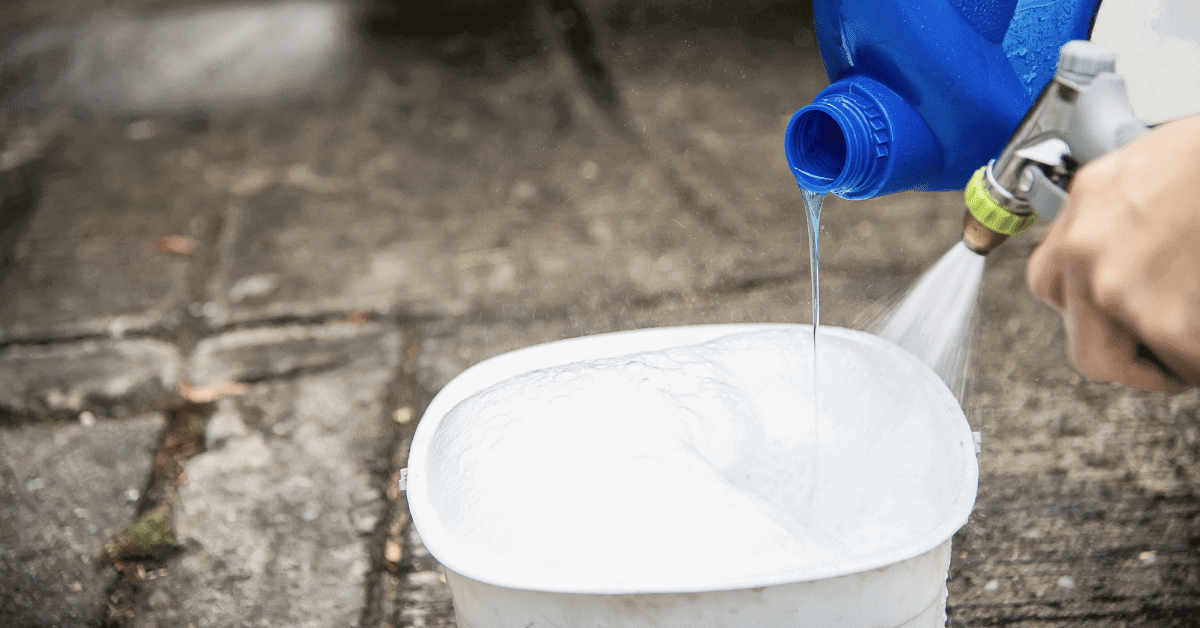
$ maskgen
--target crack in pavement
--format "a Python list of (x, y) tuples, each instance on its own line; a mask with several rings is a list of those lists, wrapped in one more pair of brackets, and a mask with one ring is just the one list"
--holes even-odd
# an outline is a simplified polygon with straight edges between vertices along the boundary
[[(380, 420), (385, 424), (387, 437), (377, 442), (373, 458), (372, 483), (384, 498), (383, 511), (370, 535), (368, 548), (370, 567), (365, 580), (365, 600), (359, 626), (363, 628), (375, 628), (386, 625), (396, 586), (394, 579), (401, 579), (411, 570), (410, 549), (407, 543), (407, 527), (411, 524), (407, 511), (407, 504), (396, 483), (401, 469), (407, 465), (408, 447), (418, 422), (432, 398), (432, 394), (424, 390), (416, 380), (417, 364), (423, 337), (417, 324), (399, 325), (399, 330), (406, 343), (399, 368), (387, 391)], [(400, 561), (389, 555), (389, 544), (397, 544), (400, 550)]]
[[(162, 434), (149, 475), (138, 499), (136, 513), (123, 536), (110, 540), (100, 557), (100, 562), (113, 568), (118, 574), (106, 592), (107, 603), (96, 623), (104, 628), (120, 628), (124, 621), (133, 617), (133, 610), (144, 603), (145, 593), (141, 583), (151, 578), (155, 571), (167, 568), (183, 551), (183, 546), (177, 544), (171, 529), (172, 513), (169, 495), (177, 491), (189, 459), (205, 450), (204, 437), (205, 428), (215, 409), (213, 403), (199, 404), (185, 402), (166, 411), (168, 423)], [(152, 539), (138, 538), (137, 525), (152, 522), (156, 519), (162, 524), (150, 531), (158, 536)]]

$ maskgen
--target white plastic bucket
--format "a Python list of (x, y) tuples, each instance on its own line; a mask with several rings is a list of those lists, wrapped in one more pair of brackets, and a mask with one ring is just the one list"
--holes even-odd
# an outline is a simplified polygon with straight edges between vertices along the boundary
[[(445, 386), (430, 404), (415, 434), (410, 452), (407, 486), (411, 517), (429, 552), (445, 566), (459, 628), (785, 628), (849, 626), (924, 627), (945, 626), (946, 579), (950, 560), (950, 538), (967, 520), (974, 503), (979, 476), (970, 427), (951, 393), (931, 369), (891, 343), (862, 332), (822, 326), (822, 351), (837, 351), (839, 346), (866, 353), (903, 382), (894, 386), (905, 398), (904, 426), (931, 435), (933, 446), (914, 447), (911, 457), (921, 472), (905, 471), (905, 476), (928, 485), (930, 526), (880, 549), (829, 568), (784, 570), (760, 574), (702, 574), (684, 584), (633, 579), (627, 582), (553, 581), (512, 574), (473, 554), (471, 541), (457, 531), (453, 515), (438, 510), (456, 490), (453, 460), (446, 459), (453, 433), (438, 428), (444, 416), (463, 400), (519, 374), (578, 361), (702, 343), (733, 334), (766, 330), (810, 330), (808, 325), (715, 325), (652, 329), (591, 336), (535, 346), (492, 358), (469, 369)], [(906, 456), (907, 438), (892, 439), (888, 460)], [(897, 481), (883, 461), (877, 470), (880, 482)]]

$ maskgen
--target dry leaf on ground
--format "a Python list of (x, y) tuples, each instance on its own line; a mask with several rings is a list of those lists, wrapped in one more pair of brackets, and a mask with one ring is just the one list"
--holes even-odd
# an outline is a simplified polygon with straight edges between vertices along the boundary
[(148, 242), (147, 245), (151, 252), (158, 253), (185, 255), (189, 256), (194, 254), (196, 249), (196, 242), (192, 238), (176, 235), (167, 235), (155, 239)]
[(180, 381), (177, 388), (180, 395), (190, 402), (195, 403), (209, 403), (225, 397), (244, 394), (248, 391), (248, 386), (240, 382), (226, 382), (203, 386), (193, 386), (186, 382)]

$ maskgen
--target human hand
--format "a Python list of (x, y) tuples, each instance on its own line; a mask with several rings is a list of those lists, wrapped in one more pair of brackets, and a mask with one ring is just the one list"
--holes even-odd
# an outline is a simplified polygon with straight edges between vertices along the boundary
[(1148, 361), (1137, 357), (1137, 343), (1143, 343), (1191, 385), (1200, 385), (1200, 115), (1159, 126), (1124, 147), (1086, 165), (1076, 174), (1063, 210), (1027, 263), (1027, 282), (1035, 293), (1063, 315), (1070, 359), (1081, 374), (1093, 380), (1117, 382), (1145, 390), (1177, 392), (1187, 389)]

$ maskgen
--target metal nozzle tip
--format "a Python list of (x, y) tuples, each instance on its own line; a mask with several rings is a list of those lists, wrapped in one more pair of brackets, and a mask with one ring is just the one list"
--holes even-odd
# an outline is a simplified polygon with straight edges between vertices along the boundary
[(992, 230), (973, 216), (971, 212), (967, 211), (964, 216), (963, 231), (963, 241), (970, 250), (981, 255), (986, 255), (1001, 245), (1009, 236)]

